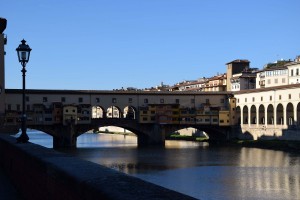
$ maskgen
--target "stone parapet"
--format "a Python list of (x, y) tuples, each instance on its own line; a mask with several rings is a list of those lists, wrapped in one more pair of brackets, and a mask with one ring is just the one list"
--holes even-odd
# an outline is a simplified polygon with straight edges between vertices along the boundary
[(179, 193), (122, 173), (100, 165), (65, 154), (30, 143), (16, 143), (16, 139), (7, 135), (0, 135), (0, 164), (9, 176), (17, 189), (25, 199), (36, 200), (42, 199), (47, 200), (55, 199), (56, 200), (81, 200), (108, 199), (112, 200), (121, 199), (125, 200), (128, 199), (132, 200), (137, 199), (170, 199), (175, 200), (190, 199), (194, 198)]

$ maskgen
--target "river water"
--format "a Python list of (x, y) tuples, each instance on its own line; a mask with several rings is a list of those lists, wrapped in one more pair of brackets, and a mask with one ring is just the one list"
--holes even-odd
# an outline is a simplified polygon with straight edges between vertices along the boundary
[[(74, 150), (62, 150), (64, 152), (114, 169), (170, 189), (175, 190), (193, 197), (204, 200), (219, 199), (225, 200), (238, 199), (281, 199), (300, 200), (300, 155), (286, 152), (253, 148), (221, 147), (211, 147), (206, 143), (201, 143), (182, 141), (166, 141), (166, 148), (137, 148), (137, 140), (135, 136), (130, 136), (86, 133), (78, 137), (77, 144), (78, 148)], [(28, 133), (31, 142), (50, 148), (52, 148), (52, 138), (46, 134), (36, 131), (29, 131)]]

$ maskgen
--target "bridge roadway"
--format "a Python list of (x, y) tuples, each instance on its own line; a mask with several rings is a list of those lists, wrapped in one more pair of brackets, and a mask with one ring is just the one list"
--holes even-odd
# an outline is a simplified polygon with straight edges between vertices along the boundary
[(138, 139), (138, 146), (141, 147), (141, 146), (156, 145), (164, 146), (165, 142), (165, 137), (168, 136), (178, 130), (185, 128), (192, 127), (201, 130), (205, 131), (209, 136), (209, 140), (225, 140), (234, 137), (232, 127), (220, 127), (216, 125), (210, 125), (188, 124), (168, 124), (146, 123), (139, 123), (136, 119), (116, 118), (99, 118), (97, 119), (92, 119), (91, 123), (81, 124), (75, 124), (74, 121), (70, 121), (65, 125), (61, 124), (41, 125), (28, 125), (29, 128), (39, 130), (48, 134), (53, 137), (53, 144), (54, 148), (67, 147), (76, 147), (77, 137), (91, 130), (98, 130), (99, 127), (108, 126), (115, 126), (124, 128), (136, 134)]

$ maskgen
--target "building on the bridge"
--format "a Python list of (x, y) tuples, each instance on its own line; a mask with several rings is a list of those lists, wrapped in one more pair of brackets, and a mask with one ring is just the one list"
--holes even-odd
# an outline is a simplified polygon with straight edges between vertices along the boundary
[(149, 104), (145, 106), (139, 108), (140, 112), (140, 123), (146, 123), (169, 124), (202, 125), (214, 125), (227, 126), (234, 125), (235, 121), (235, 98), (231, 97), (226, 100), (229, 102), (221, 106), (225, 101), (225, 99), (221, 99), (218, 106), (212, 102), (210, 102), (207, 98), (205, 102), (196, 105), (188, 106), (183, 106), (179, 104)]
[(77, 115), (78, 111), (77, 110), (77, 106), (75, 105), (65, 105), (63, 108), (63, 124), (66, 125), (69, 123), (72, 123), (77, 124), (78, 120)]

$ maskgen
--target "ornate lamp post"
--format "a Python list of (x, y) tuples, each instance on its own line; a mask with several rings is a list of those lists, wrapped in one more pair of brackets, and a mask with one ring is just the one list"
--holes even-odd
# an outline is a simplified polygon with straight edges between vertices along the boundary
[(30, 55), (30, 51), (32, 50), (29, 46), (24, 39), (21, 42), (21, 43), (16, 50), (18, 55), (18, 59), (19, 61), (22, 65), (22, 70), (21, 70), (23, 78), (23, 82), (22, 99), (22, 128), (22, 132), (20, 136), (20, 137), (17, 138), (17, 142), (21, 142), (24, 143), (28, 142), (29, 138), (26, 132), (26, 124), (27, 118), (25, 110), (25, 76), (26, 70), (25, 68), (27, 63), (28, 63)]

